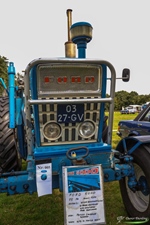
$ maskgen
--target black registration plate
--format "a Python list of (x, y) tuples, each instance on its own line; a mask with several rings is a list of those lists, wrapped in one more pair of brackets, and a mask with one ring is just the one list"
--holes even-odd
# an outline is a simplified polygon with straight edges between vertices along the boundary
[(60, 123), (70, 123), (83, 122), (84, 120), (84, 104), (58, 104), (57, 109), (57, 122)]

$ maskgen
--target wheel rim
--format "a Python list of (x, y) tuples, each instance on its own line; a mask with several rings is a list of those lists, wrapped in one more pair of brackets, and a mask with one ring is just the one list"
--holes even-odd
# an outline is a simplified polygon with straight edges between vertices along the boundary
[[(149, 195), (149, 194), (142, 191), (136, 191), (135, 193), (129, 188), (128, 187), (128, 181), (126, 177), (126, 186), (128, 195), (130, 200), (132, 204), (135, 208), (137, 210), (140, 212), (142, 212), (146, 211), (148, 207), (150, 202)], [(135, 175), (138, 182), (141, 182), (141, 177), (143, 181), (144, 179), (145, 181), (144, 186), (145, 186), (147, 182), (146, 181), (146, 177), (142, 169), (138, 165), (134, 163), (134, 165)]]

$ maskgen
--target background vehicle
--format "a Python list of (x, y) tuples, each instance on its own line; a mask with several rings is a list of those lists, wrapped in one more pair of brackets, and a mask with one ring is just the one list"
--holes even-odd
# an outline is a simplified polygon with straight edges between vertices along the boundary
[[(150, 217), (150, 176), (149, 172), (150, 146), (150, 141), (147, 135), (142, 139), (136, 138), (124, 139), (119, 142), (115, 150), (111, 147), (113, 121), (114, 105), (116, 74), (114, 66), (106, 60), (86, 59), (86, 50), (87, 44), (92, 38), (92, 25), (86, 22), (78, 22), (72, 25), (71, 14), (72, 10), (67, 10), (68, 22), (68, 40), (65, 44), (66, 54), (64, 58), (39, 58), (34, 60), (28, 64), (25, 71), (24, 82), (19, 81), (17, 88), (15, 84), (15, 70), (14, 63), (10, 61), (8, 69), (9, 88), (5, 87), (4, 83), (1, 81), (4, 87), (8, 92), (8, 98), (2, 97), (0, 101), (0, 116), (1, 120), (0, 129), (0, 165), (1, 169), (0, 184), (0, 192), (10, 195), (38, 192), (43, 194), (43, 190), (47, 191), (46, 194), (51, 194), (53, 189), (58, 189), (63, 192), (67, 187), (64, 182), (64, 169), (87, 167), (86, 171), (82, 169), (82, 173), (88, 172), (88, 167), (98, 165), (102, 168), (101, 174), (103, 175), (101, 182), (119, 181), (122, 197), (128, 214), (133, 217)], [(122, 81), (128, 81), (130, 76), (130, 69), (124, 68), (122, 74)], [(104, 126), (105, 122), (105, 103), (109, 104), (108, 123), (108, 127)], [(27, 169), (21, 172), (20, 159), (26, 159), (27, 165)], [(80, 192), (84, 189), (83, 182), (75, 184), (74, 188)], [(103, 139), (104, 130), (107, 130), (107, 143), (104, 143)], [(77, 45), (78, 53), (78, 59), (75, 53), (75, 44)], [(107, 97), (106, 93), (108, 82), (110, 86), (109, 92)], [(89, 187), (92, 188), (92, 183), (90, 178)], [(86, 207), (82, 213), (82, 215), (86, 213)], [(110, 77), (106, 74), (109, 69)], [(89, 203), (88, 210), (88, 214), (91, 206)], [(81, 179), (86, 177), (82, 175)], [(78, 197), (78, 201), (82, 200)]]
[(136, 110), (134, 108), (130, 107), (126, 107), (126, 108), (121, 110), (121, 112), (120, 110), (121, 114), (135, 114), (136, 112)]
[(117, 135), (123, 138), (130, 136), (146, 135), (150, 135), (150, 104), (148, 104), (135, 118), (134, 120), (125, 120), (119, 121), (118, 128), (118, 130)]
[(128, 105), (130, 106), (126, 107), (120, 111), (122, 115), (123, 114), (135, 114), (136, 112), (140, 112), (142, 107), (143, 106), (137, 105)]

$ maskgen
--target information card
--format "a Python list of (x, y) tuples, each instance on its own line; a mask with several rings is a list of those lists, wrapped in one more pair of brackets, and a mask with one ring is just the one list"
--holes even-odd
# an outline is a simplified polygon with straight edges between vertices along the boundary
[(49, 161), (49, 163), (45, 163), (39, 162), (40, 163), (36, 163), (36, 181), (38, 197), (49, 194), (52, 194), (52, 165)]
[(104, 196), (103, 191), (103, 182), (102, 169), (101, 165), (92, 165), (88, 166), (81, 166), (63, 167), (63, 181), (64, 203), (64, 215), (65, 225), (90, 225), (105, 224)]

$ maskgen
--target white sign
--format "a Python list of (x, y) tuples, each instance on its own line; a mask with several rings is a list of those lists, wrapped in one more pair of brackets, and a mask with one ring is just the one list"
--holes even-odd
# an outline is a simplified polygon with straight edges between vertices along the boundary
[(94, 165), (90, 166), (81, 166), (63, 167), (63, 178), (64, 200), (64, 204), (65, 208), (64, 213), (65, 225), (89, 225), (106, 224), (105, 222), (104, 199), (103, 188), (102, 169), (101, 165)]
[(50, 163), (46, 163), (44, 164), (40, 164), (36, 165), (36, 181), (38, 197), (49, 194), (52, 194), (52, 164)]

